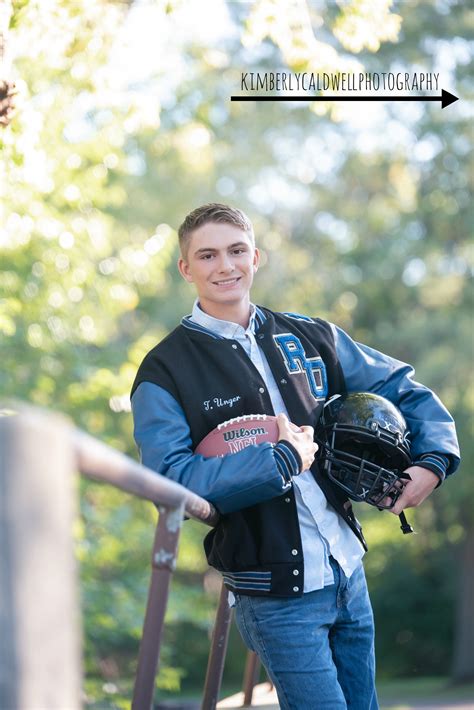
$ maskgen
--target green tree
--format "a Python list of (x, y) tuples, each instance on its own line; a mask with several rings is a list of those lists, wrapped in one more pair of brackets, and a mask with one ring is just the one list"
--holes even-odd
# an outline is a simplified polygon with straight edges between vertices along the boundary
[[(457, 418), (466, 462), (471, 451), (472, 389), (468, 389), (472, 337), (468, 245), (473, 172), (468, 155), (472, 136), (464, 100), (442, 111), (437, 105), (388, 104), (370, 112), (365, 105), (230, 104), (242, 71), (271, 71), (278, 67), (306, 71), (442, 69), (446, 87), (464, 99), (470, 92), (468, 33), (472, 28), (469, 10), (463, 2), (378, 3), (377, 13), (365, 3), (293, 3), (291, 16), (282, 2), (227, 3), (232, 31), (217, 30), (211, 40), (198, 32), (177, 36), (189, 20), (193, 3), (155, 3), (160, 54), (141, 65), (142, 81), (117, 76), (117, 52), (128, 42), (133, 5), (75, 0), (43, 4), (15, 1), (10, 37), (20, 92), (16, 117), (0, 135), (2, 167), (7, 179), (1, 187), (2, 298), (0, 305), (2, 392), (69, 413), (80, 427), (135, 456), (128, 393), (141, 358), (192, 305), (192, 293), (176, 274), (176, 228), (189, 208), (214, 199), (240, 205), (253, 219), (264, 262), (254, 293), (255, 300), (271, 307), (320, 315), (338, 323), (362, 341), (416, 365), (419, 378), (438, 392)], [(381, 674), (445, 673), (454, 652), (454, 678), (472, 677), (472, 622), (468, 606), (472, 578), (466, 551), (472, 548), (472, 489), (464, 468), (412, 515), (420, 534), (412, 541), (399, 536), (395, 517), (361, 509), (371, 548), (366, 564), (377, 616)], [(82, 566), (87, 672), (115, 680), (133, 672), (143, 614), (155, 514), (153, 508), (96, 485), (81, 482), (82, 508), (77, 547)], [(213, 600), (201, 594), (207, 568), (200, 550), (204, 528), (186, 522), (168, 617), (168, 635), (160, 683), (169, 687), (203, 678)], [(186, 639), (193, 636), (193, 660), (186, 660)], [(460, 611), (456, 634), (453, 622), (456, 608)]]

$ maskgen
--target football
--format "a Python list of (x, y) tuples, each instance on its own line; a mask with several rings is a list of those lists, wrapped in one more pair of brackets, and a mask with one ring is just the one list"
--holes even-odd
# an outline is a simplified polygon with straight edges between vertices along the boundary
[(258, 415), (245, 415), (231, 419), (220, 424), (205, 437), (196, 448), (195, 453), (208, 457), (219, 456), (236, 453), (249, 446), (266, 442), (277, 443), (279, 434), (276, 416)]

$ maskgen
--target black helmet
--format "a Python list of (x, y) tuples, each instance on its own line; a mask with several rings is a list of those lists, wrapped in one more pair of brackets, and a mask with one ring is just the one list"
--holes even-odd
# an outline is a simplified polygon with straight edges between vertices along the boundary
[(380, 509), (393, 507), (399, 496), (409, 476), (402, 473), (411, 463), (407, 424), (402, 414), (390, 401), (376, 394), (363, 392), (332, 396), (325, 405), (316, 432), (316, 440), (319, 445), (318, 458), (321, 471), (345, 491), (352, 500), (365, 502)]

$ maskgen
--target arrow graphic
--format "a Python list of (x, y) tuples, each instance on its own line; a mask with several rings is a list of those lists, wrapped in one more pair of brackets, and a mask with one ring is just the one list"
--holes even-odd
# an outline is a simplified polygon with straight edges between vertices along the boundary
[(441, 89), (441, 95), (435, 96), (386, 96), (370, 95), (346, 96), (334, 95), (314, 96), (310, 95), (306, 96), (266, 96), (262, 95), (252, 96), (243, 96), (231, 95), (231, 101), (334, 101), (351, 101), (355, 102), (362, 101), (376, 101), (399, 102), (407, 101), (430, 102), (440, 101), (442, 109), (459, 100), (456, 96), (443, 89)]

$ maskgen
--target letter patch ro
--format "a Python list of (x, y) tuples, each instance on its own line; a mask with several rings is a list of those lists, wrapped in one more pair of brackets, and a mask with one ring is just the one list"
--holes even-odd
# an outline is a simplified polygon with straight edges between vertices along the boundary
[(281, 353), (287, 370), (290, 375), (304, 372), (306, 376), (311, 393), (316, 400), (325, 399), (328, 392), (326, 369), (321, 357), (307, 358), (302, 344), (298, 337), (290, 333), (273, 335), (276, 344)]

